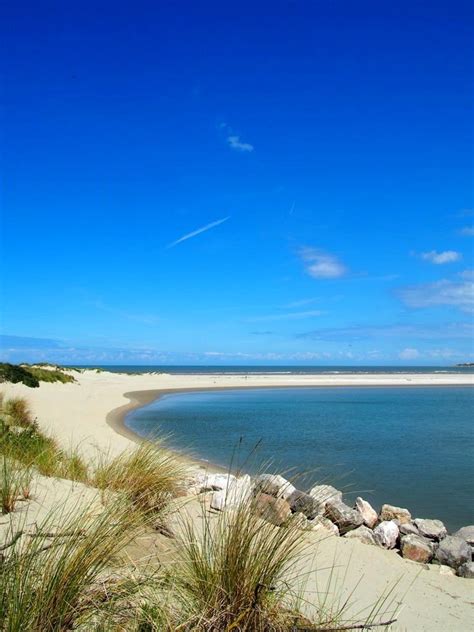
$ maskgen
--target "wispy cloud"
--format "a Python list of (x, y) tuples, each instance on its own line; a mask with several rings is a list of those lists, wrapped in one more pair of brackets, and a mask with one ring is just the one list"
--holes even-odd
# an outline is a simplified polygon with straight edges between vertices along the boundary
[(230, 216), (225, 217), (210, 223), (184, 235), (183, 236), (167, 245), (167, 249), (174, 247), (179, 244), (198, 235), (207, 231), (222, 224), (228, 220)]
[(229, 125), (225, 122), (218, 123), (218, 128), (225, 136), (228, 144), (230, 148), (236, 151), (241, 152), (245, 152), (249, 153), (254, 151), (254, 146), (250, 143), (242, 141), (240, 135), (236, 134)]
[(303, 299), (294, 301), (282, 306), (285, 309), (292, 309), (315, 303), (316, 302), (321, 299), (315, 298), (306, 298), (308, 299)]
[(400, 359), (407, 360), (414, 360), (419, 358), (421, 354), (420, 353), (418, 349), (408, 347), (399, 352), (398, 356)]
[(442, 306), (450, 306), (458, 308), (465, 312), (474, 313), (474, 280), (469, 276), (471, 271), (466, 271), (459, 276), (463, 281), (443, 279), (432, 283), (415, 285), (400, 289), (397, 293), (399, 297), (408, 307), (417, 308), (422, 308)]
[(474, 226), (467, 226), (465, 227), (464, 227), (459, 231), (461, 235), (466, 236), (474, 236)]
[(249, 143), (241, 141), (240, 136), (236, 135), (229, 135), (227, 138), (227, 142), (232, 149), (242, 152), (254, 152), (254, 146)]
[(270, 321), (293, 320), (298, 320), (320, 316), (324, 314), (324, 312), (319, 310), (308, 310), (310, 311), (291, 312), (265, 315), (246, 319), (246, 322), (259, 322)]
[(450, 250), (446, 251), (438, 252), (435, 250), (433, 250), (428, 252), (424, 252), (420, 254), (421, 259), (425, 260), (438, 265), (459, 261), (463, 256), (458, 252)]
[(334, 255), (318, 249), (307, 247), (302, 247), (299, 251), (299, 255), (304, 262), (306, 271), (309, 275), (315, 278), (338, 278), (344, 276), (348, 271), (345, 265)]

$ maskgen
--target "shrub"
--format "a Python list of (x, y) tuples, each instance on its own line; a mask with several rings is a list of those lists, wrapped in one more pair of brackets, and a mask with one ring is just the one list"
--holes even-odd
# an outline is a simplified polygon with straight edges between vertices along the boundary
[(26, 368), (8, 363), (0, 363), (0, 382), (22, 383), (30, 387), (39, 387), (39, 382), (37, 378), (29, 372)]

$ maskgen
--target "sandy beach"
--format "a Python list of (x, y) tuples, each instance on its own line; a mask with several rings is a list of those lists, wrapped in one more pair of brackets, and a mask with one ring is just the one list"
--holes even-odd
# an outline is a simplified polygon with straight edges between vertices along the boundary
[[(256, 375), (247, 377), (240, 375), (187, 375), (149, 374), (131, 375), (88, 370), (80, 373), (73, 372), (76, 384), (42, 383), (39, 388), (29, 388), (21, 384), (2, 384), (0, 389), (7, 397), (21, 396), (26, 398), (42, 429), (53, 433), (64, 447), (79, 446), (84, 455), (91, 458), (97, 449), (116, 455), (127, 448), (136, 437), (123, 424), (124, 415), (134, 407), (144, 405), (164, 393), (200, 389), (281, 387), (290, 386), (435, 386), (474, 385), (473, 375), (464, 374), (432, 374), (338, 375)], [(342, 596), (347, 595), (358, 584), (354, 597), (358, 610), (368, 607), (382, 592), (397, 584), (396, 594), (402, 604), (398, 622), (393, 626), (393, 630), (426, 631), (467, 630), (473, 619), (472, 581), (454, 576), (442, 567), (422, 565), (402, 559), (396, 553), (342, 538), (329, 537), (321, 541), (317, 534), (307, 534), (316, 554), (302, 563), (302, 572), (307, 573), (318, 568), (328, 569), (335, 559), (342, 579), (345, 574)], [(317, 575), (310, 575), (304, 592), (310, 602), (314, 603), (316, 591), (322, 591), (329, 581), (329, 570), (319, 570)], [(199, 512), (199, 501), (190, 501), (185, 509), (195, 515)]]

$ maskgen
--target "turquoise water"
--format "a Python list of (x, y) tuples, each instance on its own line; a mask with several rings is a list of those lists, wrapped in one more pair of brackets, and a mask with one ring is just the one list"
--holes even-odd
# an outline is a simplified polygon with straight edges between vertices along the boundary
[(378, 507), (385, 502), (409, 508), (414, 517), (440, 518), (451, 530), (474, 522), (473, 506), (474, 470), (474, 389), (467, 387), (376, 387), (333, 387), (210, 391), (167, 395), (147, 406), (130, 413), (125, 421), (128, 426), (143, 436), (171, 434), (171, 446), (227, 467), (235, 451), (234, 461), (250, 472), (258, 470), (262, 464), (272, 460), (274, 471), (305, 474), (300, 486), (310, 485), (314, 481), (329, 482), (344, 490), (349, 501), (360, 494)]

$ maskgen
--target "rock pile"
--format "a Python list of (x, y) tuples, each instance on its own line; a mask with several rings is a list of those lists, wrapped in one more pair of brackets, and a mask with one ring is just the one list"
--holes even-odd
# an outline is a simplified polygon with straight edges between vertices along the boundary
[(474, 578), (474, 525), (465, 526), (450, 536), (443, 522), (433, 519), (413, 518), (408, 509), (385, 504), (378, 513), (367, 500), (358, 497), (353, 508), (344, 502), (342, 492), (329, 485), (316, 485), (307, 492), (298, 489), (281, 475), (263, 474), (252, 478), (247, 475), (238, 478), (231, 474), (211, 474), (197, 473), (188, 484), (188, 494), (210, 493), (210, 507), (218, 512), (246, 500), (251, 500), (251, 505), (257, 516), (278, 527), (285, 527), (289, 522), (303, 530), (319, 531), (328, 535), (340, 536), (395, 551), (405, 559), (424, 564), (437, 564), (444, 568), (448, 567), (460, 577)]

